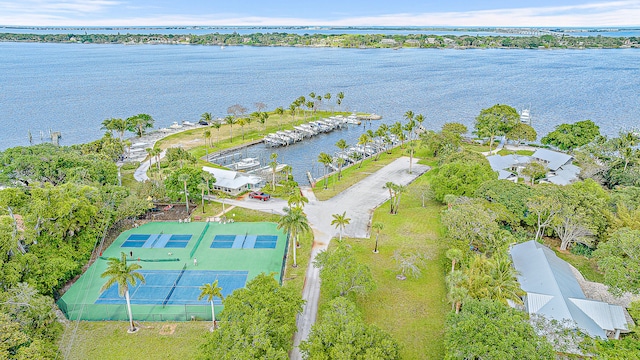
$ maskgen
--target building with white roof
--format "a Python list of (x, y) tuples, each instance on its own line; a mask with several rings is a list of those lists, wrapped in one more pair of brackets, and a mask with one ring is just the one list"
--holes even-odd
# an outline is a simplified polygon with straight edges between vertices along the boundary
[(580, 168), (572, 164), (573, 157), (567, 154), (546, 149), (537, 149), (534, 154), (530, 156), (516, 155), (507, 155), (503, 156), (497, 155), (486, 156), (493, 170), (499, 173), (499, 179), (504, 179), (516, 182), (521, 171), (530, 161), (538, 161), (546, 166), (549, 171), (546, 175), (540, 182), (553, 183), (559, 185), (567, 185), (576, 180), (580, 172)]
[(213, 185), (214, 190), (222, 191), (231, 195), (237, 195), (245, 191), (251, 191), (262, 188), (265, 184), (264, 179), (259, 176), (246, 174), (240, 172), (215, 168), (204, 166), (202, 170), (210, 173), (217, 179)]
[(619, 338), (620, 333), (629, 331), (623, 307), (586, 298), (568, 263), (561, 259), (550, 249), (535, 241), (529, 241), (511, 247), (510, 252), (514, 267), (520, 273), (517, 277), (521, 287), (526, 293), (523, 300), (526, 311), (530, 314), (535, 314), (543, 316), (549, 320), (557, 320), (561, 323), (569, 322), (585, 333), (593, 337), (604, 338)]

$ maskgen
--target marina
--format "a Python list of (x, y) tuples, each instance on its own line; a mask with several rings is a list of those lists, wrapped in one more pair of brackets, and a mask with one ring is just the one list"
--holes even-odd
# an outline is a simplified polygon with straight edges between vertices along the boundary
[(263, 140), (266, 146), (273, 147), (287, 146), (322, 133), (327, 133), (337, 129), (341, 129), (349, 124), (361, 125), (361, 122), (354, 113), (346, 117), (340, 115), (309, 122), (294, 126), (294, 130), (282, 130), (266, 135)]

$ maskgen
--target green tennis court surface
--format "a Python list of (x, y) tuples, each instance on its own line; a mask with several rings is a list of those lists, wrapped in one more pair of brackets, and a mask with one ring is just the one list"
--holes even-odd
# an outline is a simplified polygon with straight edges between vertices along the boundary
[[(134, 319), (144, 321), (207, 319), (211, 319), (210, 305), (205, 299), (198, 300), (201, 285), (217, 280), (224, 296), (231, 294), (235, 289), (244, 287), (246, 282), (261, 273), (277, 273), (276, 278), (281, 280), (288, 238), (272, 223), (233, 223), (227, 224), (196, 222), (189, 223), (167, 222), (154, 222), (123, 232), (101, 255), (64, 295), (57, 303), (70, 320), (128, 320), (125, 299), (119, 296), (116, 284), (102, 293), (100, 289), (107, 279), (100, 277), (107, 267), (108, 258), (120, 258), (122, 251), (126, 254), (128, 263), (134, 262), (142, 265), (139, 271), (147, 279), (145, 284), (137, 284), (129, 289)], [(220, 300), (216, 299), (213, 304), (221, 306)]]

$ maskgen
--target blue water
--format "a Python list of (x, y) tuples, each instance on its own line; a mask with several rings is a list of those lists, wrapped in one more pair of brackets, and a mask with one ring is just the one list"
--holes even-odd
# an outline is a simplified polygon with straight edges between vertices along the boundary
[[(469, 50), (290, 48), (268, 47), (228, 47), (164, 45), (143, 45), (139, 46), (23, 43), (0, 43), (0, 150), (11, 146), (28, 145), (27, 132), (31, 131), (36, 142), (40, 141), (40, 131), (62, 131), (62, 145), (84, 142), (101, 137), (100, 123), (105, 119), (147, 113), (155, 117), (157, 129), (182, 120), (197, 121), (202, 113), (210, 112), (215, 116), (226, 116), (228, 106), (238, 103), (253, 111), (255, 102), (264, 102), (270, 110), (280, 105), (287, 108), (294, 99), (313, 91), (319, 94), (332, 93), (334, 100), (322, 107), (335, 107), (335, 94), (345, 92), (342, 109), (380, 113), (385, 123), (396, 122), (408, 110), (424, 114), (427, 128), (437, 129), (446, 122), (457, 121), (470, 127), (480, 110), (498, 103), (505, 103), (520, 109), (530, 106), (535, 128), (542, 137), (558, 124), (588, 119), (594, 120), (605, 134), (615, 135), (620, 129), (637, 128), (640, 103), (640, 51), (632, 49), (610, 50)], [(302, 150), (283, 150), (281, 157), (288, 163), (307, 157), (301, 164), (315, 163), (319, 151), (333, 151), (335, 142), (342, 137), (352, 144), (362, 132), (363, 128), (353, 127), (314, 139)]]

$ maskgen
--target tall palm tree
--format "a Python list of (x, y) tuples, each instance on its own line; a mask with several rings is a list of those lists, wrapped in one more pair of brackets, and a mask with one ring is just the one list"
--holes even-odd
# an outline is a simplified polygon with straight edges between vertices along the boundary
[(207, 124), (211, 124), (212, 120), (212, 116), (211, 113), (207, 112), (206, 112), (202, 114), (200, 120), (206, 122)]
[(270, 156), (271, 161), (269, 164), (270, 168), (271, 166), (272, 174), (272, 191), (275, 191), (276, 179), (276, 172), (278, 163), (277, 160), (278, 154), (273, 152)]
[(103, 292), (115, 284), (118, 284), (118, 292), (120, 296), (125, 296), (130, 323), (130, 332), (134, 332), (137, 330), (133, 323), (132, 313), (130, 304), (129, 285), (135, 286), (138, 279), (141, 283), (145, 283), (145, 279), (143, 275), (135, 270), (141, 269), (140, 265), (135, 263), (130, 265), (127, 265), (126, 254), (122, 251), (120, 259), (113, 257), (108, 259), (107, 268), (101, 275), (101, 278), (107, 278), (105, 284), (101, 287), (100, 292)]
[(205, 142), (206, 158), (208, 162), (208, 152), (211, 135), (211, 131), (207, 129), (203, 133), (203, 135)]
[(300, 191), (295, 191), (289, 197), (287, 202), (289, 207), (297, 207), (304, 208), (305, 204), (309, 203), (309, 199), (303, 195)]
[(214, 174), (208, 173), (210, 172), (203, 171), (202, 176), (205, 181), (206, 181), (207, 191), (207, 195), (210, 195), (210, 181), (212, 181), (212, 179), (215, 183), (215, 179), (213, 175)]
[(366, 145), (370, 143), (371, 141), (370, 135), (366, 133), (362, 133), (359, 138), (358, 143), (362, 148), (362, 156), (359, 167), (359, 169), (362, 165), (366, 156)]
[(156, 167), (159, 172), (160, 169), (160, 154), (162, 153), (162, 149), (158, 148), (153, 148), (151, 155), (152, 155), (155, 157), (156, 163)]
[(424, 115), (420, 114), (418, 114), (415, 116), (415, 120), (418, 124), (421, 131), (422, 130), (423, 124), (423, 123), (425, 119)]
[(322, 152), (318, 155), (318, 161), (324, 165), (324, 189), (328, 189), (328, 171), (329, 165), (333, 162), (333, 158), (329, 154)]
[(469, 291), (464, 285), (468, 280), (466, 275), (463, 271), (457, 270), (459, 271), (453, 271), (448, 274), (445, 279), (448, 289), (447, 299), (451, 302), (452, 306), (452, 311), (454, 308), (457, 315), (460, 310), (462, 304), (469, 296)]
[(517, 272), (511, 264), (510, 259), (505, 255), (498, 256), (495, 256), (490, 259), (490, 274), (491, 282), (489, 287), (489, 298), (507, 305), (509, 300), (518, 304), (522, 304), (522, 300), (521, 296), (524, 294), (516, 278)]
[(248, 125), (248, 118), (239, 118), (236, 123), (240, 126), (241, 126), (242, 132), (242, 140), (244, 141), (245, 139), (244, 126)]
[(215, 297), (219, 298), (223, 301), (222, 288), (218, 285), (218, 281), (217, 279), (210, 284), (205, 284), (200, 287), (201, 292), (197, 300), (201, 300), (206, 297), (208, 302), (209, 301), (211, 305), (212, 317), (212, 326), (211, 331), (216, 330), (216, 321), (215, 316), (214, 301), (213, 301)]
[(259, 118), (260, 124), (261, 122), (264, 126), (264, 130), (266, 133), (267, 127), (267, 120), (268, 120), (270, 116), (268, 112), (260, 112)]
[(226, 124), (230, 125), (230, 142), (233, 142), (233, 135), (232, 130), (233, 126), (236, 122), (236, 118), (235, 117), (231, 115), (227, 115), (224, 119), (225, 123)]
[(295, 102), (291, 104), (288, 109), (290, 114), (292, 117), (292, 123), (296, 124), (295, 123), (295, 117), (297, 106)]
[(289, 233), (290, 242), (290, 246), (293, 251), (293, 267), (297, 267), (296, 252), (296, 248), (293, 244), (298, 242), (298, 237), (301, 235), (311, 231), (311, 229), (306, 216), (303, 212), (302, 208), (298, 207), (294, 207), (292, 208), (285, 208), (285, 214), (279, 219), (277, 227), (279, 229), (283, 229)]
[(339, 107), (340, 108), (344, 98), (344, 94), (343, 92), (339, 92), (337, 95), (337, 101), (336, 101)]
[(201, 183), (197, 185), (198, 189), (202, 190), (201, 191), (201, 195), (202, 211), (203, 215), (205, 213), (204, 200), (204, 196), (205, 190), (209, 191), (208, 185), (205, 183)]
[(324, 99), (328, 101), (327, 102), (328, 104), (332, 96), (328, 91), (324, 96)]
[(184, 189), (186, 208), (188, 214), (189, 212), (189, 201), (188, 196), (187, 183), (190, 179), (190, 175), (188, 174), (181, 174), (178, 176), (178, 180), (184, 184)]
[(121, 140), (122, 140), (124, 136), (124, 132), (128, 129), (127, 121), (123, 119), (119, 118), (109, 118), (111, 119), (107, 119), (102, 122), (102, 129), (104, 129), (110, 131), (117, 131)]
[(446, 257), (451, 260), (452, 264), (451, 272), (455, 271), (455, 267), (456, 263), (460, 261), (462, 258), (463, 254), (461, 250), (456, 248), (450, 248), (446, 253)]
[[(348, 145), (347, 143), (344, 139), (340, 139), (335, 145), (336, 145), (342, 154), (348, 147)], [(344, 164), (344, 159), (343, 159), (340, 157), (339, 156), (339, 160), (342, 159), (343, 161), (342, 162), (338, 162), (339, 168), (338, 180), (342, 179), (341, 178), (341, 173), (342, 165)]]
[(373, 252), (377, 254), (379, 252), (378, 249), (378, 240), (380, 233), (384, 228), (384, 224), (381, 222), (376, 222), (372, 224), (372, 229), (376, 231), (376, 235), (375, 246)]
[(332, 219), (331, 225), (335, 226), (339, 231), (339, 239), (341, 242), (343, 232), (346, 226), (350, 223), (351, 219), (346, 217), (346, 211), (342, 213), (344, 214), (332, 214), (333, 220)]
[(149, 158), (149, 168), (151, 168), (152, 164), (153, 152), (153, 148), (149, 147), (147, 148), (145, 148), (145, 150)]
[(220, 143), (219, 142), (220, 133), (220, 129), (222, 125), (219, 121), (215, 121), (212, 123), (210, 123), (212, 128), (215, 128), (217, 131), (216, 144)]
[(282, 106), (278, 106), (274, 111), (275, 114), (279, 116), (279, 119), (278, 126), (279, 128), (281, 121), (282, 123), (282, 118), (285, 112), (284, 108)]

